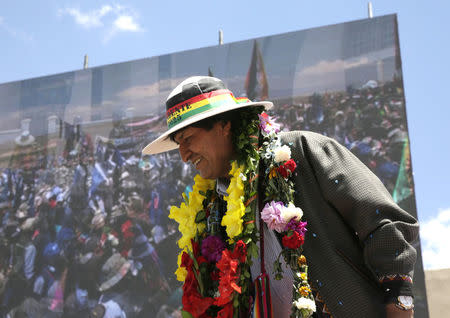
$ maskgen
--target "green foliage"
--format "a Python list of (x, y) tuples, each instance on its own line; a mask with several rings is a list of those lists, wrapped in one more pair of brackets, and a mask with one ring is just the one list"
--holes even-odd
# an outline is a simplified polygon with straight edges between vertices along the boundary
[(204, 210), (202, 210), (198, 212), (195, 219), (195, 222), (198, 223), (202, 222), (206, 220), (206, 211)]
[(195, 317), (188, 312), (183, 310), (181, 311), (182, 317), (183, 318), (193, 318)]

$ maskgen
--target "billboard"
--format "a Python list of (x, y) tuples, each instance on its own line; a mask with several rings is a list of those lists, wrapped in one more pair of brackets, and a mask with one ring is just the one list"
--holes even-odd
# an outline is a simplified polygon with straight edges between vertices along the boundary
[[(282, 125), (283, 130), (311, 130), (334, 138), (347, 147), (378, 175), (399, 205), (417, 218), (411, 165), (396, 15), (380, 17), (254, 39), (9, 83), (0, 84), (0, 142), (1, 278), (3, 310), (38, 310), (44, 315), (82, 316), (99, 301), (117, 305), (129, 317), (152, 317), (177, 313), (181, 303), (180, 284), (175, 279), (178, 233), (172, 220), (167, 218), (169, 207), (181, 201), (180, 193), (190, 192), (194, 173), (192, 167), (181, 162), (176, 151), (153, 156), (141, 156), (142, 147), (165, 130), (165, 100), (171, 90), (186, 77), (194, 75), (212, 75), (222, 79), (236, 96), (247, 96), (253, 100), (270, 99), (275, 106), (271, 113)], [(416, 316), (427, 317), (427, 308), (422, 265), (419, 256), (415, 276)]]

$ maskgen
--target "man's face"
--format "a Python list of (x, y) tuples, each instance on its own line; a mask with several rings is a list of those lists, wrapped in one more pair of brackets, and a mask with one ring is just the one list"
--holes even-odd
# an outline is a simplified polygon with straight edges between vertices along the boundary
[(230, 166), (230, 161), (233, 157), (233, 148), (231, 140), (231, 123), (216, 122), (211, 130), (207, 130), (202, 128), (192, 127), (187, 127), (176, 134), (174, 139), (179, 145), (180, 156), (184, 162), (190, 162), (199, 172), (202, 177), (208, 179), (215, 179), (221, 177), (228, 177)]

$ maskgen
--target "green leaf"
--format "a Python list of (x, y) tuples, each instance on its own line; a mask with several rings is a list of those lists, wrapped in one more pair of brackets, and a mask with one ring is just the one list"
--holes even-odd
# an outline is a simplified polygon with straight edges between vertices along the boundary
[(206, 218), (206, 212), (203, 210), (202, 210), (198, 212), (196, 216), (195, 221), (196, 223), (200, 223), (202, 221)]
[(257, 245), (253, 242), (249, 244), (248, 245), (248, 252), (251, 257), (251, 258), (256, 259), (258, 256), (258, 249)]
[(194, 318), (194, 316), (193, 316), (188, 312), (183, 310), (181, 311), (182, 315), (182, 318)]
[(239, 301), (238, 297), (235, 297), (233, 301), (233, 307), (237, 308), (239, 305)]

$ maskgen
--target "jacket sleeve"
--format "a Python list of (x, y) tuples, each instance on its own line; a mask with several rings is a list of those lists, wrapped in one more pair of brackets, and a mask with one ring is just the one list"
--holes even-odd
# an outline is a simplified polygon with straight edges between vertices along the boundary
[(389, 302), (399, 295), (412, 295), (412, 284), (413, 270), (417, 255), (416, 251), (412, 244), (418, 237), (418, 223), (416, 219), (398, 206), (377, 176), (346, 148), (332, 139), (313, 133), (308, 133), (302, 137), (302, 142), (307, 159), (313, 168), (324, 198), (338, 211), (349, 227), (355, 231), (363, 247), (364, 261), (369, 270), (376, 276), (385, 293), (385, 301)]

